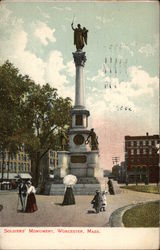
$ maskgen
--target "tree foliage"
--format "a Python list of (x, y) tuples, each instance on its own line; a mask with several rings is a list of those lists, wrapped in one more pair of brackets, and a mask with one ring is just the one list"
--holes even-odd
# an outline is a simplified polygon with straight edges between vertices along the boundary
[(11, 154), (16, 152), (21, 141), (19, 141), (19, 134), (21, 127), (22, 123), (21, 116), (21, 108), (23, 105), (23, 100), (25, 95), (29, 89), (31, 81), (30, 80), (28, 76), (22, 76), (19, 72), (19, 70), (12, 65), (9, 61), (5, 61), (7, 62), (1, 66), (0, 67), (0, 150), (2, 155), (3, 155), (5, 150), (9, 150)]
[(59, 143), (59, 135), (58, 137), (59, 130), (70, 125), (70, 117), (69, 113), (71, 109), (71, 102), (70, 98), (65, 98), (59, 97), (55, 88), (49, 87), (51, 85), (47, 84), (41, 87), (39, 85), (35, 85), (32, 91), (26, 98), (24, 111), (23, 116), (24, 121), (25, 119), (25, 125), (24, 130), (27, 131), (26, 136), (24, 139), (25, 145), (28, 151), (29, 152), (34, 163), (34, 176), (36, 177), (35, 182), (38, 186), (40, 171), (44, 171), (40, 167), (40, 161), (45, 154), (50, 149), (58, 150), (60, 146)]
[(71, 109), (71, 99), (59, 97), (56, 89), (51, 87), (48, 83), (42, 86), (36, 84), (26, 75), (24, 76), (20, 74), (18, 69), (13, 66), (8, 60), (0, 68), (0, 141), (0, 147), (2, 154), (6, 149), (14, 153), (18, 148), (19, 144), (24, 143), (25, 147), (31, 158), (32, 162), (32, 172), (35, 183), (35, 185), (38, 185), (40, 174), (40, 162), (42, 158), (49, 149), (53, 149), (55, 150), (59, 149), (59, 133), (60, 129), (65, 128), (67, 129), (70, 124), (71, 120), (69, 113)]

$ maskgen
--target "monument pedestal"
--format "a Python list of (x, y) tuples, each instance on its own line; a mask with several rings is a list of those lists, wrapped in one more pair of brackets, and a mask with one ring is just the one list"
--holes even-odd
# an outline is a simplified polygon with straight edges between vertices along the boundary
[(55, 167), (54, 173), (54, 177), (58, 179), (60, 178), (64, 178), (68, 173), (69, 156), (69, 152), (67, 151), (59, 151), (57, 152), (58, 158), (58, 165), (56, 169)]

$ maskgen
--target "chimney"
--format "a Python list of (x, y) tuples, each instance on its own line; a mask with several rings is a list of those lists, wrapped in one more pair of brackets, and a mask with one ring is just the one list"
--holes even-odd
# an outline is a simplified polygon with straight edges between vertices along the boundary
[(147, 131), (146, 134), (147, 137), (149, 135)]

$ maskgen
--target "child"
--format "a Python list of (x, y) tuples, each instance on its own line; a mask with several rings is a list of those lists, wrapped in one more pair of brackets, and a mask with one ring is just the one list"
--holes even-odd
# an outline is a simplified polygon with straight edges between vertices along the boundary
[(102, 193), (102, 205), (100, 211), (105, 211), (106, 209), (107, 202), (106, 197), (106, 193), (108, 192), (104, 191)]

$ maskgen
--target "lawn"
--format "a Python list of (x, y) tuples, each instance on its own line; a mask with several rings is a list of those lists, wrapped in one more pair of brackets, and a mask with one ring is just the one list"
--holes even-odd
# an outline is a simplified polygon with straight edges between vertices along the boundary
[(134, 207), (126, 211), (123, 216), (122, 220), (125, 227), (159, 227), (159, 215), (160, 205), (158, 201), (154, 202), (152, 202)]
[(160, 192), (160, 186), (154, 185), (132, 185), (130, 186), (122, 186), (121, 188), (127, 189), (135, 191), (142, 192), (152, 193), (159, 194)]

